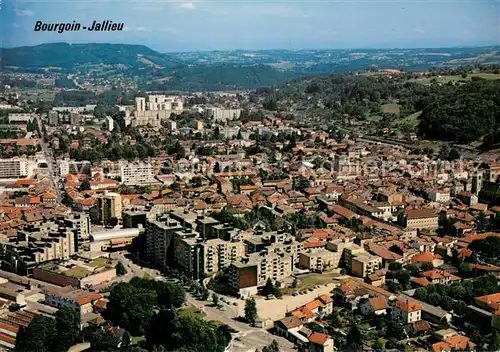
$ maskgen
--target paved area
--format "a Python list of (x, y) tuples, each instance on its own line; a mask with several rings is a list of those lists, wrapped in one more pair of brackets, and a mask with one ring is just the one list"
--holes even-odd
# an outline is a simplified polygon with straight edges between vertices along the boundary
[(197, 300), (188, 294), (188, 302), (204, 312), (207, 320), (219, 321), (229, 326), (238, 331), (226, 350), (226, 352), (254, 352), (257, 350), (261, 351), (266, 346), (270, 344), (273, 340), (277, 340), (280, 345), (280, 352), (290, 352), (295, 351), (293, 344), (284, 338), (270, 334), (266, 329), (252, 327), (245, 323), (240, 322), (234, 319), (239, 315), (239, 311), (238, 307), (221, 302), (223, 310), (210, 306), (209, 302), (202, 302)]
[[(323, 294), (328, 294), (338, 285), (334, 283), (326, 285), (305, 294), (296, 296), (286, 295), (280, 299), (266, 300), (265, 298), (258, 296), (256, 297), (257, 310), (258, 314), (261, 319), (269, 319), (274, 321), (283, 318), (287, 312), (306, 304)], [(245, 302), (239, 299), (238, 304), (239, 314), (244, 315), (244, 310)]]

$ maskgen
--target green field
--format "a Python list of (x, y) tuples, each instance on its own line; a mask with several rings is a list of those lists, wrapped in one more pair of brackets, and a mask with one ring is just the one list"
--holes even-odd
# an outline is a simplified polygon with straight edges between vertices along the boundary
[(382, 111), (385, 113), (390, 113), (399, 115), (400, 111), (400, 106), (397, 104), (385, 104), (383, 105), (382, 106)]
[(381, 116), (371, 116), (367, 117), (367, 119), (368, 121), (377, 122), (382, 120), (384, 118)]
[(410, 80), (411, 82), (415, 82), (423, 84), (429, 84), (433, 78), (439, 83), (445, 84), (449, 82), (455, 83), (461, 81), (469, 81), (472, 77), (476, 77), (484, 79), (500, 79), (500, 74), (486, 73), (473, 73), (469, 74), (464, 78), (460, 75), (449, 75), (430, 77), (415, 79)]
[(145, 341), (145, 337), (143, 336), (132, 336), (131, 339), (131, 344), (134, 345), (135, 345), (143, 341)]
[(297, 277), (299, 282), (296, 288), (290, 288), (290, 287), (286, 289), (287, 293), (292, 293), (298, 291), (306, 290), (316, 285), (322, 285), (331, 283), (338, 278), (342, 277), (342, 275), (334, 272), (326, 272), (322, 273), (317, 273), (302, 275)]
[(179, 310), (179, 315), (184, 316), (196, 316), (201, 318), (206, 316), (206, 314), (199, 311), (201, 310), (198, 309), (192, 305), (189, 306), (189, 307), (182, 309)]
[(392, 122), (393, 127), (395, 127), (401, 124), (409, 124), (415, 130), (420, 122), (421, 121), (417, 118), (421, 115), (422, 111), (418, 111), (418, 112), (412, 114), (404, 118), (400, 119), (398, 119)]

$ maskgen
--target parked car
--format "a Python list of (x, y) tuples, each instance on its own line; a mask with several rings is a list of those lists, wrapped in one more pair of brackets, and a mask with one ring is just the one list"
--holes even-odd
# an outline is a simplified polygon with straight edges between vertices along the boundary
[(266, 299), (269, 300), (275, 299), (276, 297), (275, 296), (271, 294), (272, 295), (267, 295)]
[(294, 292), (293, 291), (292, 296), (296, 296), (300, 294), (298, 292)]

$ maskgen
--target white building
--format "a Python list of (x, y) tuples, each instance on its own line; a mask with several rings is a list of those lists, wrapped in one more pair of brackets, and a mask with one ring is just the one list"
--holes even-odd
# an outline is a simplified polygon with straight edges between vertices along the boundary
[(4, 159), (0, 159), (0, 178), (8, 179), (29, 178), (34, 176), (37, 165), (36, 161), (29, 159), (25, 157), (14, 157), (16, 158)]
[(133, 162), (131, 163), (122, 163), (120, 170), (121, 182), (126, 185), (147, 185), (152, 184), (157, 182), (154, 177), (154, 167), (150, 164), (145, 163), (141, 162)]
[(435, 189), (428, 192), (428, 197), (430, 201), (432, 201), (442, 203), (446, 203), (450, 201), (450, 191), (449, 189), (445, 189), (437, 190), (439, 189)]
[(175, 114), (179, 114), (183, 112), (183, 102), (181, 98), (177, 96), (157, 95), (150, 95), (146, 97), (135, 97), (136, 102), (135, 109), (131, 114), (129, 110), (125, 110), (126, 114), (125, 119), (127, 125), (132, 125), (133, 127), (149, 125), (153, 127), (160, 127), (162, 121), (169, 119), (172, 113)]
[(33, 120), (34, 119), (34, 115), (30, 113), (9, 113), (8, 115), (8, 119), (9, 123), (18, 122), (28, 122)]
[(115, 123), (112, 117), (108, 116), (106, 116), (106, 126), (108, 130), (109, 131), (113, 131), (114, 129), (114, 127)]
[(410, 324), (421, 320), (421, 313), (422, 307), (417, 303), (401, 299), (399, 299), (392, 303), (391, 319), (404, 324)]
[(215, 121), (221, 121), (234, 120), (239, 119), (241, 115), (242, 109), (226, 109), (215, 107), (209, 107), (205, 109), (205, 113), (208, 118), (212, 118)]

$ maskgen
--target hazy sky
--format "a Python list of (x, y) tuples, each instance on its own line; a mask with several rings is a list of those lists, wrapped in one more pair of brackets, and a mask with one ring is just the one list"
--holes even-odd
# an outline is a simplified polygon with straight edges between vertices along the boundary
[[(500, 44), (500, 2), (496, 0), (447, 0), (437, 1), (415, 0), (411, 1), (371, 0), (360, 1), (354, 0), (337, 1), (333, 0), (265, 0), (225, 0), (184, 2), (180, 1), (156, 0), (3, 0), (0, 19), (2, 46), (7, 47), (41, 44), (47, 42), (62, 42), (79, 43), (98, 42), (143, 44), (162, 52), (203, 50), (254, 49), (366, 48), (395, 47), (401, 48), (430, 47), (471, 46)], [(123, 32), (79, 32), (51, 33), (33, 32), (35, 21), (51, 23), (70, 22), (74, 20), (90, 27), (93, 21), (110, 20), (114, 22), (123, 22), (125, 27)]]

